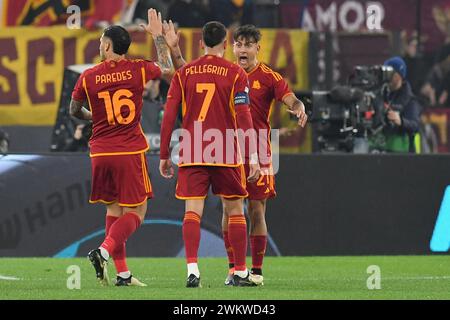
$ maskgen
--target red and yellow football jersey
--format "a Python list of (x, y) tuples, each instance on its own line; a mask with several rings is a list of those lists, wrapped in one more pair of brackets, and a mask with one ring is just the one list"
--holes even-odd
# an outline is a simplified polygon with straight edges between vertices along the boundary
[(143, 152), (149, 149), (148, 143), (140, 124), (143, 101), (143, 90), (147, 81), (161, 77), (161, 69), (153, 62), (142, 60), (132, 60), (124, 59), (119, 61), (105, 61), (85, 71), (79, 78), (72, 94), (73, 99), (80, 102), (88, 101), (89, 107), (92, 113), (93, 131), (89, 144), (91, 157), (115, 154), (131, 154)]
[[(271, 159), (270, 136), (270, 116), (272, 108), (276, 101), (282, 101), (284, 97), (290, 94), (293, 94), (287, 83), (280, 74), (274, 71), (266, 65), (260, 62), (252, 71), (248, 73), (248, 77), (250, 89), (250, 108), (254, 127), (258, 134), (258, 152), (261, 145), (265, 147), (268, 152), (267, 157)], [(267, 135), (261, 135), (259, 130), (266, 130)], [(265, 155), (258, 153), (261, 160)], [(262, 167), (267, 164), (261, 163)]]
[[(222, 58), (212, 55), (205, 55), (184, 66), (176, 72), (169, 89), (165, 116), (173, 112), (167, 108), (177, 108), (180, 102), (182, 106), (182, 113), (183, 117), (182, 128), (188, 132), (191, 139), (190, 145), (184, 144), (189, 147), (184, 149), (181, 145), (179, 166), (208, 165), (235, 167), (242, 163), (241, 154), (235, 136), (228, 140), (230, 134), (235, 134), (237, 128), (236, 113), (236, 106), (248, 108), (248, 79), (246, 73), (241, 67)], [(162, 158), (168, 158), (168, 143), (165, 138), (167, 134), (162, 131), (161, 150)], [(209, 160), (204, 156), (208, 154), (208, 149), (213, 152)], [(221, 146), (218, 139), (223, 139)], [(164, 130), (172, 130), (164, 126)]]

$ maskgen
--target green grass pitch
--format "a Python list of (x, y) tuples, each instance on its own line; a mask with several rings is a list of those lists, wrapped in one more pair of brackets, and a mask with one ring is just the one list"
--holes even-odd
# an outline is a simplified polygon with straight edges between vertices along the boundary
[[(382, 256), (348, 257), (266, 257), (264, 270), (265, 282), (263, 287), (243, 288), (225, 287), (223, 283), (227, 271), (226, 258), (200, 258), (199, 262), (203, 288), (185, 288), (186, 270), (183, 258), (129, 258), (128, 265), (137, 278), (147, 283), (149, 287), (103, 287), (97, 283), (93, 269), (88, 260), (81, 258), (67, 259), (45, 258), (0, 258), (0, 299), (164, 299), (174, 300), (181, 299), (215, 299), (219, 300), (254, 299), (260, 300), (347, 299), (450, 299), (450, 255), (435, 255), (431, 256)], [(381, 290), (368, 290), (367, 285), (368, 275), (367, 268), (371, 265), (379, 266), (381, 274)], [(81, 289), (68, 290), (67, 285), (68, 274), (67, 268), (72, 265), (80, 266)], [(110, 262), (109, 269), (110, 276), (115, 275), (114, 265)]]

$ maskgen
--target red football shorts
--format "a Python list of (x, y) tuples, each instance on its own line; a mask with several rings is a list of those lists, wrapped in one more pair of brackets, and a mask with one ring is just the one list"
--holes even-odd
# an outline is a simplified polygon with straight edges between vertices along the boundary
[(176, 190), (176, 197), (183, 200), (194, 199), (205, 199), (211, 185), (213, 194), (229, 199), (245, 198), (247, 196), (245, 174), (243, 166), (233, 167), (207, 166), (187, 166), (185, 167), (180, 167), (178, 171), (178, 178)]
[(153, 197), (152, 189), (148, 173), (147, 161), (143, 152), (139, 154), (123, 155), (100, 156), (91, 158), (92, 172), (92, 189), (90, 199), (90, 203), (101, 202), (107, 204), (111, 204), (117, 201), (120, 206), (133, 207), (142, 204), (149, 198)]
[[(261, 175), (258, 181), (252, 183), (248, 182), (246, 188), (248, 192), (248, 200), (262, 200), (272, 198), (276, 196), (275, 185), (275, 181), (273, 173), (272, 167), (261, 167)], [(246, 177), (248, 177), (250, 169), (248, 164), (244, 164)]]

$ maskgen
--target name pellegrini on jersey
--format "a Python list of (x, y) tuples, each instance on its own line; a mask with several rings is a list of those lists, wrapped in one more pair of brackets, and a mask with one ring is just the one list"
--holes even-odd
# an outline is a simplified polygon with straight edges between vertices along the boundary
[(202, 65), (195, 65), (188, 68), (186, 68), (185, 73), (186, 77), (187, 75), (200, 74), (206, 74), (206, 73), (223, 76), (226, 77), (228, 73), (228, 68), (218, 66), (209, 64), (206, 64)]

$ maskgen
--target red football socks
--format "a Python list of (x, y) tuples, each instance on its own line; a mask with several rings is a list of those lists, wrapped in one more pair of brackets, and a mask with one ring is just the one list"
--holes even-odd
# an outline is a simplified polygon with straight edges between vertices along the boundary
[(229, 240), (229, 232), (227, 231), (223, 231), (223, 235), (224, 243), (228, 258), (229, 266), (231, 268), (229, 269), (234, 268), (235, 261), (234, 260), (234, 253)]
[(228, 226), (228, 238), (234, 254), (235, 268), (236, 271), (246, 271), (246, 263), (247, 241), (247, 229), (245, 217), (242, 215), (234, 215), (229, 217)]
[(185, 212), (183, 223), (182, 230), (185, 247), (185, 251), (187, 263), (197, 263), (198, 257), (198, 251), (200, 240), (200, 223), (201, 219), (199, 215), (192, 211)]
[(141, 221), (139, 217), (136, 213), (132, 212), (128, 212), (119, 218), (113, 223), (111, 225), (104, 241), (101, 245), (101, 247), (107, 250), (113, 257), (115, 252), (120, 246), (124, 245), (125, 241), (133, 234), (140, 225)]
[[(126, 262), (126, 241), (121, 244), (123, 245), (118, 245), (115, 250), (111, 255), (113, 259), (117, 272), (118, 273), (129, 271)], [(105, 236), (107, 236), (111, 227), (119, 218), (120, 217), (111, 216), (107, 215), (106, 217), (106, 221)]]
[(110, 229), (114, 222), (115, 222), (120, 218), (114, 216), (106, 215), (105, 230), (105, 238), (109, 233)]
[(264, 259), (267, 241), (267, 236), (263, 235), (251, 235), (250, 237), (250, 241), (252, 257), (252, 269), (262, 269), (263, 259)]

